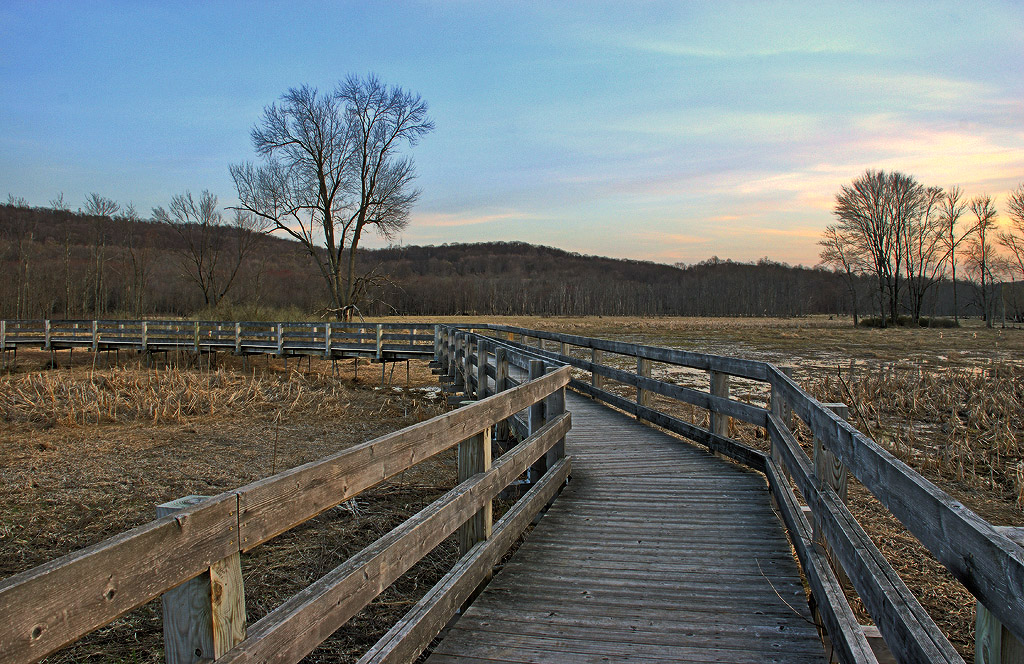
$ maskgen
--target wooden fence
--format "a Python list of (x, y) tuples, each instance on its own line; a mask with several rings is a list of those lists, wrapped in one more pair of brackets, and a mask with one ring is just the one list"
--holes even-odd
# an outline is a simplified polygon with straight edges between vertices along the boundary
[(15, 351), (19, 347), (37, 347), (50, 351), (79, 348), (92, 351), (133, 350), (144, 352), (191, 351), (198, 353), (228, 352), (237, 355), (267, 354), (279, 357), (296, 356), (322, 356), (326, 358), (368, 357), (382, 362), (434, 356), (436, 325), (404, 323), (260, 322), (161, 320), (2, 320), (0, 324), (0, 352)]
[[(454, 388), (469, 394), (487, 394), (511, 380), (506, 362), (535, 376), (544, 372), (529, 362), (541, 360), (548, 368), (571, 366), (577, 371), (568, 387), (698, 443), (764, 474), (811, 588), (816, 611), (840, 662), (892, 661), (922, 663), (964, 661), (846, 507), (846, 482), (854, 476), (978, 599), (977, 663), (1024, 662), (1024, 536), (1024, 529), (993, 526), (914, 471), (844, 419), (845, 405), (820, 403), (795, 384), (786, 369), (764, 362), (500, 325), (442, 326), (439, 332), (439, 364)], [(707, 371), (709, 391), (697, 390), (652, 377), (653, 363)], [(654, 407), (653, 394), (709, 410), (710, 427), (705, 429)], [(770, 455), (746, 446), (728, 437), (730, 417), (761, 427), (771, 442)], [(770, 386), (770, 406), (766, 408), (730, 397), (730, 376), (748, 379)], [(841, 580), (849, 579), (876, 626), (859, 624), (846, 598)], [(804, 421), (814, 436), (813, 459), (802, 449), (793, 432), (793, 415)], [(610, 382), (635, 390), (635, 398), (624, 397), (608, 388)], [(637, 367), (633, 372), (611, 366), (625, 362)]]
[[(0, 661), (11, 664), (36, 661), (195, 577), (208, 584), (212, 611), (195, 612), (181, 642), (167, 643), (168, 661), (295, 662), (304, 657), (448, 536), (458, 531), (463, 555), (452, 569), (360, 662), (412, 662), (476, 589), (541, 508), (551, 502), (567, 479), (572, 461), (562, 452), (571, 417), (564, 409), (564, 391), (570, 377), (566, 367), (435, 418), (217, 496), (0, 582)], [(291, 598), (246, 630), (239, 555), (421, 462), (455, 446), (459, 448), (459, 484), (423, 510)], [(498, 522), (491, 525), (491, 500), (540, 459), (548, 460), (546, 471)], [(491, 430), (523, 410), (534, 414), (525, 438), (491, 463)]]

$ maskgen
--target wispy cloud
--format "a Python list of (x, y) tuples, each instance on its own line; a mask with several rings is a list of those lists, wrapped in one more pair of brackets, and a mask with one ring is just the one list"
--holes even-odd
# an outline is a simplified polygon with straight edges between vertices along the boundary
[(512, 222), (518, 220), (539, 219), (536, 215), (514, 211), (496, 213), (482, 214), (471, 212), (459, 212), (455, 213), (433, 212), (413, 213), (411, 222), (416, 226), (423, 227), (438, 227), (436, 228), (469, 226), (501, 222)]

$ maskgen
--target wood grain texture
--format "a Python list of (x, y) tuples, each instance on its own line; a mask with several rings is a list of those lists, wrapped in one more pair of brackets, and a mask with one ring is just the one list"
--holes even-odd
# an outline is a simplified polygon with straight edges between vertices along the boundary
[(504, 419), (538, 401), (551, 392), (564, 386), (569, 378), (568, 367), (465, 407), (353, 447), (321, 460), (297, 467), (239, 489), (239, 528), (242, 551), (247, 550), (442, 451), (446, 450), (499, 420)]
[(33, 662), (172, 588), (206, 571), (212, 563), (238, 551), (237, 528), (237, 495), (228, 492), (198, 505), (159, 519), (0, 582), (0, 661), (7, 663)]
[(944, 492), (800, 389), (794, 381), (777, 370), (771, 369), (769, 378), (773, 388), (780, 391), (800, 416), (859, 481), (872, 492), (973, 595), (984, 603), (1003, 624), (1019, 639), (1024, 638), (1024, 548), (1012, 541), (967, 507)]
[(567, 479), (571, 468), (571, 456), (562, 459), (496, 523), (491, 539), (478, 545), (446, 575), (383, 637), (359, 660), (357, 664), (394, 664), (414, 661), (448, 622), (487, 576), (506, 550), (511, 546), (531, 522), (538, 511), (553, 500)]
[[(784, 531), (770, 508), (764, 477), (580, 396), (567, 394), (567, 408), (574, 416), (565, 449), (573, 458), (572, 480), (514, 555), (436, 647), (428, 662), (465, 664), (489, 661), (538, 662), (584, 662), (615, 661), (822, 662), (825, 657), (805, 600), (799, 572)], [(743, 522), (733, 522), (722, 514), (744, 515)]]
[(489, 471), (475, 474), (384, 536), (289, 599), (250, 628), (248, 638), (217, 661), (224, 664), (246, 662), (296, 662), (300, 660), (460, 526), (564, 435), (571, 425), (571, 416), (567, 413), (548, 424), (495, 463)]

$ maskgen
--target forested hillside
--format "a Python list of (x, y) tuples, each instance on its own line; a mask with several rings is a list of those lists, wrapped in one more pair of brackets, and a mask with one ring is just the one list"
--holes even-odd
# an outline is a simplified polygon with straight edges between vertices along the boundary
[[(310, 316), (327, 315), (328, 298), (324, 283), (311, 258), (298, 243), (220, 224), (199, 237), (196, 228), (142, 220), (136, 216), (104, 217), (57, 210), (0, 205), (0, 314), (4, 317), (98, 317), (195, 314), (229, 310), (253, 316), (275, 309), (290, 308)], [(849, 290), (838, 273), (770, 262), (740, 263), (714, 258), (688, 267), (590, 256), (530, 244), (501, 242), (359, 250), (357, 271), (364, 286), (359, 309), (365, 314), (482, 314), (796, 316), (817, 313), (845, 313), (849, 308)], [(223, 297), (211, 297), (201, 288), (199, 274), (223, 289)], [(941, 289), (931, 307), (945, 314)]]

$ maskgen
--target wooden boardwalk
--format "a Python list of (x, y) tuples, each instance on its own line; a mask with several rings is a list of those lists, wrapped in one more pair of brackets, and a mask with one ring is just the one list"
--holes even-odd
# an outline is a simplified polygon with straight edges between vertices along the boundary
[(570, 394), (567, 404), (574, 418), (566, 452), (574, 456), (571, 482), (517, 552), (435, 648), (429, 664), (483, 664), (487, 662), (824, 662), (824, 651), (808, 611), (806, 597), (785, 531), (772, 509), (764, 476), (680, 441), (588, 399)]

